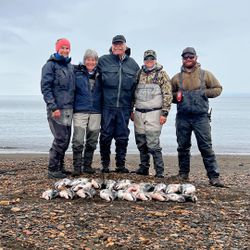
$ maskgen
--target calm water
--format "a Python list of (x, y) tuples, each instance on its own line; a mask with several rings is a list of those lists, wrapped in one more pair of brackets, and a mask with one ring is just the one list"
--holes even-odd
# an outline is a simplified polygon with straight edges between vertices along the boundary
[[(47, 123), (46, 112), (46, 108), (41, 96), (0, 96), (0, 153), (24, 153), (28, 152), (37, 153), (47, 153), (52, 141), (52, 137)], [(224, 97), (222, 96), (210, 101), (210, 105), (213, 109), (212, 118), (212, 129), (213, 145), (214, 149), (217, 154), (250, 154), (250, 101), (250, 97)], [(164, 154), (176, 154), (176, 148), (177, 148), (175, 132), (175, 114), (176, 110), (175, 105), (172, 105), (172, 109), (168, 118), (168, 123), (164, 126), (161, 137), (161, 143)], [(134, 137), (133, 123), (131, 121), (130, 126), (131, 131), (129, 144), (128, 153), (137, 153), (137, 149), (135, 144)], [(199, 153), (193, 135), (193, 153)], [(72, 150), (70, 145), (69, 151)]]

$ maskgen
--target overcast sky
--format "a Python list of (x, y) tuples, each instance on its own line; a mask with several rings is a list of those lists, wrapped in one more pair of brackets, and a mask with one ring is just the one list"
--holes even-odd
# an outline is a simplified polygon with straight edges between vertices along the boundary
[(124, 34), (127, 40), (127, 44), (132, 50), (132, 57), (141, 65), (144, 51), (149, 48), (157, 51), (159, 61), (171, 77), (180, 70), (181, 62), (181, 51), (188, 46), (192, 46), (196, 49), (199, 61), (204, 69), (211, 71), (221, 83), (224, 89), (224, 94), (250, 93), (249, 61), (250, 57), (250, 34), (249, 30), (250, 20), (250, 0), (211, 0), (207, 1), (197, 0), (128, 0), (124, 1), (106, 0), (44, 0), (40, 1), (32, 0), (0, 0), (0, 52), (1, 56), (0, 65), (0, 95), (27, 95), (40, 94), (40, 86), (41, 68), (51, 54), (55, 52), (55, 42), (58, 38), (65, 37), (71, 41), (71, 53), (72, 61), (75, 65), (81, 61), (85, 50), (89, 48), (95, 49), (99, 55), (107, 54), (111, 44), (112, 37), (118, 34)]

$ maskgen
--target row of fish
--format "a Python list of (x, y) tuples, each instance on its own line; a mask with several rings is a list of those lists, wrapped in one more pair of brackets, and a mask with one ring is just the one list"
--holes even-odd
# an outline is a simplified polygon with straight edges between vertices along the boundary
[(73, 199), (74, 197), (87, 198), (93, 198), (97, 193), (103, 199), (110, 202), (116, 199), (131, 201), (141, 200), (145, 201), (150, 200), (166, 201), (187, 202), (187, 201), (196, 202), (197, 201), (196, 190), (195, 186), (191, 184), (170, 184), (160, 183), (156, 184), (146, 183), (135, 183), (130, 180), (126, 179), (117, 181), (108, 179), (106, 180), (96, 179), (80, 178), (71, 180), (66, 178), (56, 182), (53, 189), (48, 189), (42, 193), (42, 198), (49, 200), (53, 199), (57, 197), (61, 197), (67, 199)]

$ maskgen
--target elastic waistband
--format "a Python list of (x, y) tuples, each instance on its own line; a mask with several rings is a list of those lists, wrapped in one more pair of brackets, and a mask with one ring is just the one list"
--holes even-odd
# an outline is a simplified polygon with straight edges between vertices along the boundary
[(153, 111), (160, 110), (163, 108), (161, 107), (157, 108), (145, 109), (141, 109), (137, 108), (134, 110), (141, 112), (141, 113), (145, 113)]

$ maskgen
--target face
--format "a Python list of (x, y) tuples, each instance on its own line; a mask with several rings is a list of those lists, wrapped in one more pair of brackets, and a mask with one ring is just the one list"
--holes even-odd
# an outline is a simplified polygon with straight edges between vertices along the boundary
[(182, 58), (182, 60), (184, 67), (188, 68), (192, 68), (196, 65), (197, 61), (197, 56), (195, 56), (190, 54), (188, 55), (184, 55)]
[(117, 43), (113, 43), (112, 46), (112, 52), (114, 55), (123, 56), (125, 54), (126, 48), (126, 43), (120, 42), (115, 42)]
[(67, 46), (63, 46), (58, 50), (58, 54), (64, 57), (68, 57), (70, 52), (70, 48)]
[(89, 72), (93, 71), (96, 66), (97, 62), (95, 58), (91, 57), (87, 57), (89, 58), (86, 58), (84, 64)]
[(147, 59), (149, 60), (144, 60), (144, 65), (145, 65), (147, 69), (149, 69), (153, 68), (156, 62), (156, 60), (155, 60)]

